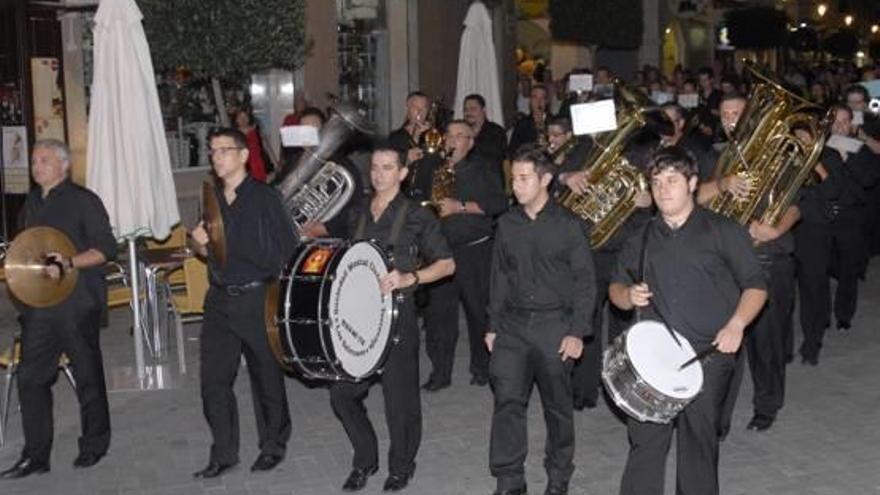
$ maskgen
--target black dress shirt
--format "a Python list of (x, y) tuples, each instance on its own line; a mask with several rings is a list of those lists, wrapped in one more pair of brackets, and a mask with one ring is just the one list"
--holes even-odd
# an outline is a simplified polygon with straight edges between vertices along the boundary
[(475, 136), (473, 152), (474, 153), (483, 157), (493, 166), (499, 166), (505, 157), (507, 144), (507, 138), (504, 128), (493, 122), (485, 121), (482, 126), (479, 133)]
[[(364, 222), (363, 232), (356, 240), (373, 240), (389, 255), (392, 266), (402, 272), (412, 272), (422, 265), (421, 261), (428, 265), (440, 259), (452, 259), (452, 253), (441, 231), (439, 222), (432, 213), (405, 197), (402, 193), (398, 193), (375, 222), (370, 211), (370, 201), (366, 202), (349, 216), (348, 230), (343, 237), (356, 237), (359, 223)], [(398, 211), (407, 204), (406, 219), (396, 240), (390, 239)]]
[[(535, 143), (538, 139), (538, 130), (533, 116), (530, 114), (519, 119), (514, 126), (511, 136), (508, 148), (508, 154), (512, 157), (523, 144)], [(553, 117), (548, 113), (545, 118), (547, 123)]]
[[(673, 230), (658, 215), (649, 224), (644, 280), (653, 293), (650, 305), (644, 309), (648, 317), (660, 321), (664, 320), (697, 347), (707, 347), (733, 314), (738, 304), (742, 291), (749, 288), (766, 289), (766, 282), (747, 231), (735, 222), (697, 205), (683, 225)], [(630, 236), (619, 254), (617, 266), (612, 276), (612, 282), (628, 286), (637, 282), (641, 257), (643, 232)]]
[(863, 183), (865, 179), (865, 172), (864, 167), (871, 156), (861, 154), (868, 151), (863, 147), (859, 152), (844, 162), (838, 151), (827, 147), (823, 150), (819, 160), (828, 172), (828, 176), (822, 182), (802, 189), (798, 205), (801, 211), (802, 221), (817, 224), (830, 224), (833, 220), (832, 211), (851, 210), (862, 206), (865, 202), (867, 197)]
[(297, 244), (295, 229), (290, 217), (283, 207), (279, 193), (270, 186), (259, 182), (248, 176), (235, 190), (236, 197), (232, 204), (227, 204), (221, 185), (215, 186), (215, 194), (220, 205), (226, 239), (227, 263), (222, 269), (210, 256), (208, 261), (211, 282), (216, 285), (240, 285), (258, 281), (266, 281), (278, 277), (281, 269), (291, 256)]
[(493, 235), (494, 218), (505, 211), (507, 207), (507, 199), (497, 173), (486, 162), (482, 157), (472, 153), (454, 166), (455, 180), (455, 195), (452, 199), (464, 202), (472, 201), (478, 204), (485, 214), (456, 213), (442, 219), (442, 230), (450, 245), (454, 247), (469, 243)]
[(504, 327), (510, 323), (510, 311), (537, 311), (562, 310), (568, 313), (569, 328), (566, 335), (580, 337), (592, 334), (594, 330), (591, 325), (596, 292), (593, 261), (586, 224), (573, 214), (549, 199), (533, 221), (525, 212), (522, 206), (516, 207), (499, 218), (491, 269), (491, 287), (489, 308), (490, 328), (499, 334), (508, 330)]
[(388, 135), (388, 144), (399, 152), (402, 160), (406, 160), (406, 155), (409, 149), (418, 145), (413, 142), (412, 137), (405, 127), (400, 127)]
[[(116, 260), (117, 244), (109, 222), (108, 215), (100, 198), (90, 190), (75, 184), (68, 178), (50, 190), (44, 199), (41, 186), (34, 188), (28, 195), (19, 218), (19, 223), (22, 228), (41, 226), (53, 227), (64, 233), (74, 245), (78, 254), (93, 248), (100, 251), (108, 261)], [(68, 299), (56, 306), (42, 311), (60, 311), (66, 314), (72, 314), (87, 310), (106, 306), (106, 288), (103, 266), (80, 269), (79, 277), (74, 290)]]

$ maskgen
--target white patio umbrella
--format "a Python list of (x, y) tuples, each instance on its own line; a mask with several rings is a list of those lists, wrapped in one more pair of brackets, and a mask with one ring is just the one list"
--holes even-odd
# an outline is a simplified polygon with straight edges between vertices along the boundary
[[(135, 238), (142, 236), (164, 239), (180, 218), (150, 52), (141, 22), (142, 15), (134, 0), (102, 0), (95, 16), (94, 39), (94, 70), (88, 131), (87, 166), (87, 186), (100, 196), (108, 212), (116, 237), (128, 242), (132, 294), (136, 302), (139, 293)], [(141, 382), (145, 378), (142, 332), (134, 331), (136, 371)], [(139, 304), (132, 304), (136, 329), (141, 323)]]
[(487, 119), (503, 126), (504, 122), (501, 101), (497, 62), (492, 32), (492, 22), (487, 9), (482, 2), (474, 2), (469, 8), (464, 21), (464, 28), (461, 36), (455, 105), (455, 118), (463, 118), (462, 106), (464, 98), (469, 94), (478, 93), (486, 99)]

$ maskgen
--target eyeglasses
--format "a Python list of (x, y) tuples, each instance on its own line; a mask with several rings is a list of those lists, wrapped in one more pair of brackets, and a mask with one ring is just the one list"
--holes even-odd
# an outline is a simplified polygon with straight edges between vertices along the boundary
[(208, 153), (209, 157), (224, 157), (230, 153), (234, 150), (241, 150), (245, 148), (239, 147), (219, 147), (217, 148), (209, 148)]

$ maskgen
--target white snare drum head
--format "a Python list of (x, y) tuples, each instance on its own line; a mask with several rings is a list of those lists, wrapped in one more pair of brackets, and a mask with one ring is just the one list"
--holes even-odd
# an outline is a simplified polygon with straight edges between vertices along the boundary
[(371, 373), (377, 367), (388, 344), (392, 321), (392, 295), (382, 295), (380, 288), (380, 278), (388, 273), (385, 260), (375, 246), (367, 242), (359, 242), (352, 245), (342, 256), (335, 272), (331, 287), (328, 312), (331, 324), (331, 340), (337, 358), (343, 370), (354, 378), (361, 378)]
[(682, 346), (678, 346), (669, 334), (665, 325), (655, 321), (646, 320), (635, 324), (628, 331), (626, 338), (626, 350), (629, 358), (641, 378), (661, 393), (677, 399), (688, 399), (693, 397), (702, 389), (703, 373), (700, 363), (694, 363), (679, 372), (680, 366), (696, 354), (687, 339), (675, 332)]

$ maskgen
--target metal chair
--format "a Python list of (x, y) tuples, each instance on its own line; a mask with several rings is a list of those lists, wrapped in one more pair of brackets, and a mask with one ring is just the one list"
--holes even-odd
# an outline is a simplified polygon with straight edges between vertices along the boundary
[[(0, 357), (0, 367), (5, 368), (4, 400), (0, 414), (0, 446), (5, 445), (5, 432), (8, 431), (7, 426), (10, 409), (13, 385), (16, 378), (21, 358), (21, 338), (20, 334), (15, 334), (13, 341), (13, 345), (4, 353)], [(66, 355), (62, 354), (59, 360), (58, 367), (63, 373), (71, 387), (76, 391), (76, 382), (71, 370), (69, 360)]]

